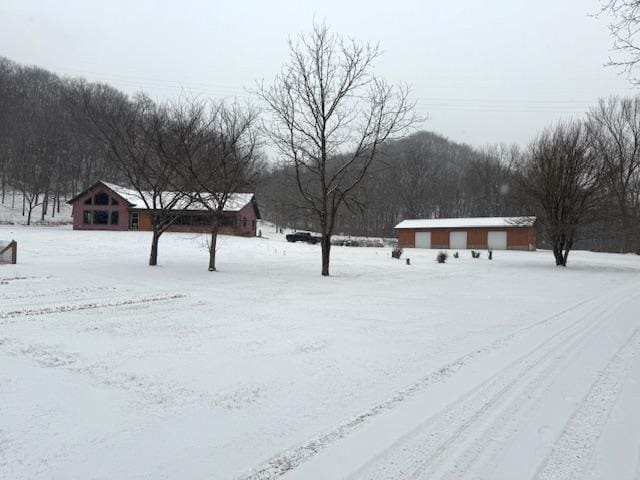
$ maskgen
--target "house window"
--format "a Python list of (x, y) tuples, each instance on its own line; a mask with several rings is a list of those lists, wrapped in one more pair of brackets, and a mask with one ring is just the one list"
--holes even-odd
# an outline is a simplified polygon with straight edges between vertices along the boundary
[(223, 216), (219, 219), (219, 226), (224, 227), (235, 227), (235, 220), (236, 220), (235, 216), (225, 216), (227, 215)]
[(93, 224), (98, 225), (108, 225), (109, 223), (109, 212), (105, 211), (94, 211), (93, 214)]
[(130, 215), (130, 230), (138, 230), (139, 228), (139, 213), (137, 212), (132, 212)]
[(91, 205), (92, 203), (93, 197), (89, 197), (88, 199), (84, 201), (84, 204), (87, 205)]
[(192, 219), (192, 225), (195, 226), (209, 226), (213, 225), (213, 220), (211, 216), (206, 214), (204, 215), (195, 215), (191, 217)]
[(246, 228), (247, 226), (247, 219), (245, 218), (242, 219), (242, 224), (243, 228)]
[(115, 198), (111, 197), (111, 205), (112, 205), (116, 206), (120, 204), (118, 202)]
[(84, 210), (83, 213), (83, 224), (92, 224), (92, 211), (88, 210)]
[(118, 225), (119, 223), (119, 212), (117, 211), (112, 211), (110, 217), (110, 224), (113, 225)]
[(94, 200), (94, 204), (97, 205), (109, 205), (110, 200), (109, 195), (103, 192), (102, 192), (95, 194)]

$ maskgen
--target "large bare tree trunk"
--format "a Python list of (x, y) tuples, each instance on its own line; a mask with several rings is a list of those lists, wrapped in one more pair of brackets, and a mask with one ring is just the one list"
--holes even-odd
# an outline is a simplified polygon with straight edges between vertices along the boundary
[(208, 271), (216, 271), (216, 256), (217, 242), (218, 230), (219, 230), (218, 226), (214, 226), (211, 232), (211, 235), (209, 249), (209, 264)]
[(329, 276), (330, 257), (331, 241), (331, 233), (322, 233), (321, 241), (322, 259), (322, 269), (321, 276)]
[(161, 233), (154, 229), (153, 233), (151, 249), (149, 261), (149, 266), (156, 266), (158, 257), (158, 246), (159, 240)]

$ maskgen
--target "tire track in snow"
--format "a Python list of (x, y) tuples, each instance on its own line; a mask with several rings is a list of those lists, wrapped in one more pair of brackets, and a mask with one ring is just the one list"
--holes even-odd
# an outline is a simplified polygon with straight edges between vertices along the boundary
[(162, 377), (117, 369), (110, 363), (98, 361), (89, 363), (79, 355), (62, 351), (52, 346), (41, 344), (26, 344), (18, 340), (0, 337), (0, 351), (16, 357), (24, 357), (44, 368), (59, 368), (70, 373), (84, 376), (101, 385), (133, 393), (135, 397), (132, 403), (137, 403), (139, 407), (148, 412), (160, 415), (166, 414), (182, 407), (195, 404), (227, 410), (240, 410), (260, 400), (262, 393), (260, 386), (244, 386), (232, 391), (212, 393), (187, 387), (177, 381), (173, 382)]
[[(534, 410), (540, 399), (544, 398), (546, 391), (552, 386), (557, 374), (561, 369), (557, 363), (551, 362), (540, 372), (536, 375), (535, 379), (528, 383), (526, 388), (520, 390), (514, 400), (508, 403), (505, 409), (501, 411), (470, 445), (465, 448), (459, 456), (453, 459), (452, 463), (456, 467), (442, 477), (451, 480), (456, 479), (477, 478), (479, 469), (483, 470), (487, 467), (494, 464), (505, 444), (517, 430), (518, 423), (524, 412)], [(613, 300), (619, 306), (637, 300), (640, 296), (636, 294), (627, 298), (623, 293), (608, 301), (610, 305)], [(574, 357), (577, 349), (573, 348), (569, 351), (554, 355), (557, 360), (565, 365)], [(604, 317), (595, 327), (606, 325), (613, 315), (611, 308), (603, 307), (599, 313)], [(584, 344), (590, 335), (582, 335), (576, 344), (577, 347)], [(535, 391), (528, 387), (534, 385)], [(469, 472), (474, 466), (476, 470)], [(618, 297), (618, 303), (614, 299)]]
[(539, 468), (535, 476), (535, 480), (545, 480), (549, 479), (558, 480), (584, 478), (592, 459), (594, 450), (619, 395), (632, 362), (640, 347), (640, 326), (632, 334), (600, 373), (580, 405), (570, 419), (555, 443), (551, 452)]
[(432, 385), (443, 381), (454, 375), (472, 361), (505, 347), (508, 343), (530, 331), (560, 318), (586, 304), (599, 302), (601, 298), (609, 297), (610, 295), (604, 294), (600, 297), (584, 299), (562, 310), (496, 340), (485, 346), (466, 354), (430, 373), (416, 382), (404, 388), (387, 400), (350, 419), (331, 430), (310, 439), (303, 443), (274, 456), (261, 466), (236, 478), (240, 480), (270, 480), (278, 478), (306, 461), (325, 448), (346, 436), (366, 422), (379, 415), (394, 408), (414, 395)]
[[(577, 350), (583, 338), (598, 330), (607, 321), (600, 319), (599, 310), (576, 320), (523, 355), (432, 417), (390, 447), (383, 453), (349, 478), (386, 478), (401, 479), (434, 478), (438, 469), (457, 449), (470, 455), (468, 464), (462, 463), (459, 478), (466, 478), (464, 468), (469, 467), (478, 452), (487, 443), (467, 446), (471, 429), (491, 419), (512, 396), (524, 389), (521, 400), (525, 400), (540, 387), (540, 383), (554, 370), (559, 368), (556, 358)], [(486, 441), (501, 428), (499, 416), (496, 424), (485, 428)], [(524, 404), (506, 404), (516, 412)], [(543, 372), (530, 377), (541, 366)], [(595, 316), (596, 322), (589, 321)]]
[(9, 285), (11, 282), (27, 280), (42, 280), (52, 278), (49, 276), (15, 276), (13, 277), (0, 277), (0, 285)]
[(91, 310), (105, 308), (144, 304), (149, 303), (185, 298), (184, 294), (167, 294), (144, 297), (115, 300), (108, 302), (94, 302), (66, 305), (62, 305), (32, 309), (22, 309), (10, 311), (0, 312), (0, 320), (5, 320), (0, 323), (0, 325), (7, 325), (11, 323), (11, 320), (23, 317), (27, 317), (86, 310)]
[(100, 293), (117, 291), (117, 287), (109, 287), (97, 286), (95, 287), (71, 287), (55, 289), (51, 289), (47, 291), (39, 293), (32, 292), (24, 293), (24, 290), (21, 290), (22, 293), (0, 295), (0, 301), (13, 301), (26, 299), (43, 298), (54, 298), (57, 296), (66, 296), (70, 294), (73, 295), (97, 292)]

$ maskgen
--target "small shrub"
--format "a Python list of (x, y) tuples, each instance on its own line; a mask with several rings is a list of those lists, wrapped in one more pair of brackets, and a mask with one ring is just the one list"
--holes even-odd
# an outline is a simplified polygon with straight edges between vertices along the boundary
[(456, 251), (453, 255), (453, 257), (457, 259), (458, 257), (459, 259), (459, 252)]
[(391, 254), (393, 256), (391, 257), (399, 260), (403, 252), (402, 248), (396, 247), (395, 246)]
[(445, 252), (442, 251), (438, 253), (436, 259), (438, 263), (445, 263), (448, 258), (448, 254)]
[(474, 250), (471, 251), (472, 257), (473, 258), (477, 259), (480, 258), (480, 253), (482, 252), (477, 252)]
[(488, 252), (488, 259), (491, 260), (492, 260), (493, 252), (494, 251), (490, 250)]

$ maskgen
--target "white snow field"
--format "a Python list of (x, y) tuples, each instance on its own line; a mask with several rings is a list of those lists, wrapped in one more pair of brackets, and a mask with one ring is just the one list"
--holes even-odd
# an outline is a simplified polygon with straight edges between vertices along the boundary
[(319, 245), (289, 244), (263, 226), (264, 238), (223, 238), (218, 271), (210, 274), (202, 236), (167, 233), (160, 240), (160, 267), (147, 267), (150, 232), (83, 232), (64, 227), (0, 226), (0, 240), (18, 240), (18, 265), (0, 265), (0, 479), (432, 479), (640, 479), (640, 256), (572, 252), (567, 270), (556, 268), (549, 252), (496, 252), (494, 260), (472, 258), (467, 250), (443, 265), (435, 263), (436, 250), (404, 251), (412, 263), (390, 259), (390, 248), (333, 247), (332, 278), (320, 277)]

